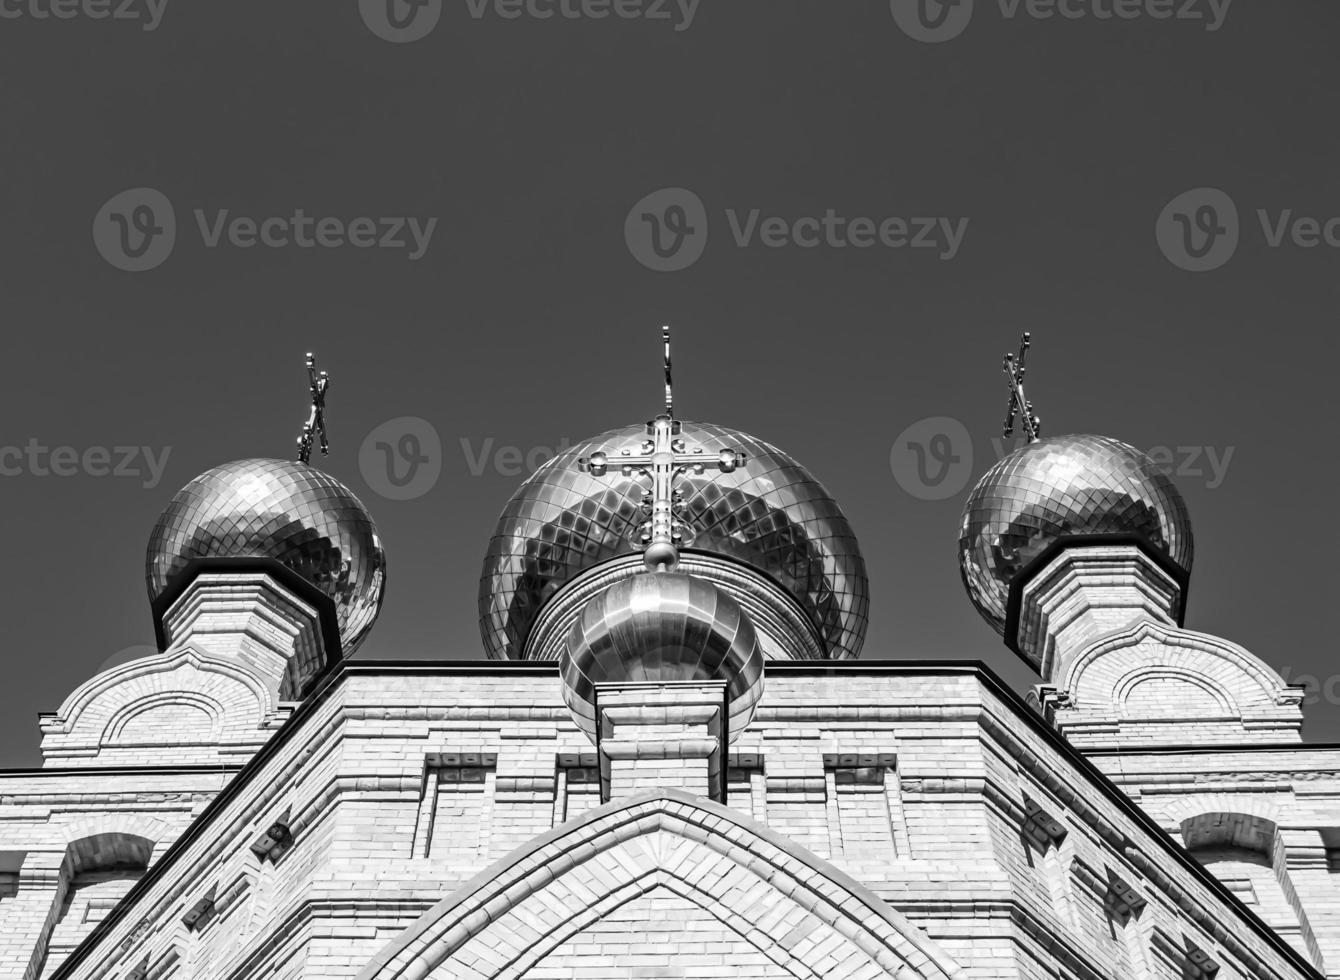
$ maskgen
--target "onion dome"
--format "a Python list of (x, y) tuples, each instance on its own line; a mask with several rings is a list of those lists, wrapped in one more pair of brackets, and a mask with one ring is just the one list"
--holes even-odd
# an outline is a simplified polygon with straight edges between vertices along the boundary
[(708, 680), (727, 680), (728, 730), (731, 741), (746, 728), (762, 695), (763, 655), (754, 628), (738, 604), (710, 582), (679, 572), (638, 573), (614, 583), (589, 602), (569, 633), (567, 647), (560, 658), (564, 697), (578, 726), (596, 741), (595, 684), (605, 682), (627, 683)]
[(271, 459), (247, 459), (220, 465), (198, 476), (178, 492), (156, 522), (147, 546), (146, 579), (152, 603), (179, 584), (178, 578), (215, 559), (273, 561), (297, 574), (300, 578), (333, 601), (343, 652), (352, 654), (370, 630), (383, 602), (387, 560), (369, 511), (347, 487), (323, 471), (300, 462)]
[[(676, 481), (678, 517), (693, 536), (679, 545), (686, 565), (698, 554), (738, 561), (780, 588), (797, 606), (815, 634), (820, 654), (837, 660), (857, 657), (867, 628), (869, 599), (865, 565), (854, 533), (834, 499), (810, 473), (786, 453), (737, 429), (676, 419), (680, 437), (710, 458), (733, 451), (743, 452), (749, 463), (730, 472), (686, 473)], [(621, 452), (639, 453), (648, 437), (648, 425), (640, 423), (600, 434), (551, 459), (519, 487), (499, 519), (485, 558), (479, 592), (481, 630), (486, 653), (493, 658), (522, 659), (532, 629), (545, 603), (573, 579), (596, 566), (635, 553), (647, 486), (635, 473), (621, 473), (618, 464)], [(579, 467), (579, 460), (602, 453), (608, 458), (609, 469), (600, 476)]]
[(1005, 634), (1011, 586), (1018, 574), (1056, 542), (1071, 539), (1112, 538), (1138, 541), (1187, 575), (1194, 559), (1192, 531), (1184, 500), (1168, 476), (1146, 454), (1118, 440), (1096, 435), (1067, 435), (1037, 439), (1008, 455), (989, 470), (970, 493), (962, 518), (959, 541), (959, 561), (964, 584), (975, 607), (998, 632)]

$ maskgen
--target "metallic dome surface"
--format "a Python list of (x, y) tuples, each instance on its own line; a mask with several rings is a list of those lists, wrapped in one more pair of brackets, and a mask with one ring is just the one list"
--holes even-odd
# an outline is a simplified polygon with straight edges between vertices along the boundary
[(959, 542), (959, 563), (964, 584), (975, 607), (1000, 634), (1005, 632), (1010, 586), (1016, 574), (1057, 539), (1073, 535), (1139, 535), (1189, 573), (1193, 557), (1192, 529), (1185, 504), (1174, 484), (1147, 455), (1125, 443), (1104, 436), (1080, 434), (1043, 438), (1014, 451), (992, 467), (972, 490), (963, 513)]
[(385, 590), (386, 557), (369, 511), (349, 489), (324, 471), (299, 462), (271, 459), (244, 459), (209, 469), (182, 488), (159, 517), (147, 544), (146, 575), (151, 601), (163, 593), (175, 575), (193, 560), (205, 558), (272, 558), (295, 572), (334, 601), (344, 654), (351, 654), (367, 634), (379, 611)]
[(675, 572), (648, 572), (618, 580), (590, 601), (572, 628), (559, 663), (565, 699), (578, 725), (595, 741), (595, 684), (602, 683), (726, 680), (730, 739), (734, 740), (748, 724), (761, 697), (764, 661), (757, 635), (749, 619), (736, 602), (711, 583), (692, 575)]
[[(733, 557), (771, 576), (805, 609), (833, 660), (857, 657), (866, 632), (869, 600), (866, 570), (855, 535), (836, 502), (809, 472), (786, 453), (748, 434), (727, 427), (681, 420), (681, 435), (691, 452), (700, 447), (708, 457), (725, 450), (744, 451), (748, 462), (733, 472), (683, 476), (676, 485), (684, 500), (679, 514), (697, 536), (681, 550), (703, 551)], [(648, 481), (621, 474), (617, 466), (620, 449), (637, 453), (648, 438), (644, 422), (608, 431), (576, 445), (547, 462), (519, 487), (499, 518), (484, 561), (479, 593), (481, 631), (486, 652), (492, 658), (519, 658), (541, 605), (575, 575), (611, 557), (636, 551), (630, 539), (646, 517), (641, 504)], [(578, 469), (578, 458), (605, 450), (611, 462), (607, 473), (598, 477)]]

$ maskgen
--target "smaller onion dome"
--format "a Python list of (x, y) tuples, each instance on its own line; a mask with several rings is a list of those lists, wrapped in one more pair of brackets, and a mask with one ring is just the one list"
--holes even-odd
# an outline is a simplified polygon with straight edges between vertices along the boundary
[(733, 741), (747, 726), (762, 695), (763, 657), (754, 628), (738, 604), (710, 582), (679, 572), (649, 572), (618, 580), (590, 601), (570, 631), (567, 646), (560, 659), (563, 694), (576, 722), (594, 742), (596, 736), (595, 685), (602, 682), (659, 682), (699, 680), (727, 680), (729, 738)]
[(994, 465), (971, 491), (963, 513), (959, 541), (959, 562), (964, 584), (975, 607), (998, 632), (1005, 634), (1010, 588), (1017, 574), (1056, 541), (1072, 537), (1109, 536), (1143, 541), (1185, 573), (1190, 573), (1193, 556), (1192, 530), (1184, 500), (1168, 476), (1148, 456), (1128, 444), (1104, 436), (1080, 434), (1042, 438), (1023, 446)]
[(300, 462), (271, 459), (243, 459), (212, 468), (182, 487), (159, 517), (147, 545), (146, 578), (151, 602), (158, 600), (193, 561), (213, 559), (270, 559), (291, 570), (333, 601), (344, 655), (351, 654), (365, 638), (381, 608), (386, 580), (386, 557), (377, 530), (366, 507), (348, 488), (326, 472)]

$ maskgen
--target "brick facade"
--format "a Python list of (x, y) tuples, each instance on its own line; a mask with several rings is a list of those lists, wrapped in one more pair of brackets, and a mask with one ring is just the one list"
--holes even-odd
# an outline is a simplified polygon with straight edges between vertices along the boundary
[(610, 684), (596, 689), (596, 744), (573, 722), (553, 663), (341, 663), (299, 701), (317, 662), (316, 617), (271, 582), (210, 577), (180, 599), (179, 633), (166, 652), (112, 668), (82, 686), (43, 724), (44, 769), (0, 773), (0, 980), (159, 978), (702, 978), (1222, 978), (1340, 977), (1340, 748), (1301, 743), (1299, 693), (1242, 647), (1177, 627), (1167, 586), (1136, 554), (1119, 550), (1061, 561), (1023, 599), (1026, 646), (1044, 677), (1030, 706), (978, 664), (770, 662), (762, 702), (746, 730), (730, 732), (724, 680)]
[[(155, 841), (149, 873), (123, 906), (84, 927), (94, 938), (57, 973), (39, 954), (4, 976), (123, 977), (147, 962), (150, 976), (212, 977), (501, 976), (726, 976), (737, 966), (755, 976), (1183, 977), (1193, 954), (1209, 957), (1222, 977), (1315, 977), (1302, 961), (1315, 952), (1294, 953), (1241, 905), (1241, 886), (1220, 887), (989, 674), (971, 665), (771, 664), (765, 704), (728, 754), (725, 804), (684, 789), (656, 790), (612, 780), (610, 803), (572, 789), (597, 780), (600, 761), (567, 713), (551, 665), (456, 665), (349, 663), (303, 706), (239, 777), (188, 771), (162, 776), (69, 768), (0, 776), (6, 849), (23, 853), (17, 893), (0, 899), (4, 922), (27, 922), (18, 950), (29, 953), (79, 930), (58, 920), (60, 868), (77, 840), (117, 834)], [(1318, 896), (1317, 915), (1330, 914), (1337, 885), (1324, 857), (1340, 807), (1313, 797), (1307, 817), (1315, 840), (1286, 838), (1282, 896)], [(274, 861), (251, 847), (280, 815), (292, 829), (294, 845)], [(1340, 771), (1340, 751), (1313, 748), (1302, 761), (1317, 772)], [(1195, 819), (1195, 805), (1155, 813), (1165, 829)], [(1282, 907), (1275, 893), (1258, 898), (1257, 913), (1268, 921)], [(182, 920), (207, 897), (213, 905), (190, 927)]]

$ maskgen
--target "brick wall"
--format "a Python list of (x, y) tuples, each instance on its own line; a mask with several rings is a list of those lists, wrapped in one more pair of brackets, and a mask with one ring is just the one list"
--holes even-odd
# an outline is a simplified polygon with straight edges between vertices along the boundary
[[(1179, 977), (1186, 948), (1204, 949), (1222, 964), (1220, 977), (1292, 977), (1302, 975), (1244, 924), (1223, 930), (1238, 915), (1118, 807), (1088, 787), (1077, 769), (968, 670), (808, 675), (776, 667), (755, 722), (731, 749), (727, 805), (862, 883), (961, 966), (968, 977)], [(593, 747), (569, 720), (548, 670), (426, 668), (419, 672), (355, 665), (321, 703), (313, 705), (238, 793), (73, 972), (76, 977), (122, 976), (147, 956), (154, 969), (188, 977), (353, 977), (385, 947), (468, 881), (481, 888), (501, 874), (497, 860), (568, 822), (593, 816)], [(623, 978), (639, 970), (684, 970), (683, 976), (709, 975), (712, 964), (685, 958), (706, 932), (729, 963), (769, 977), (773, 968), (738, 944), (766, 952), (781, 937), (746, 935), (660, 894), (621, 906), (556, 945), (535, 968), (573, 970), (614, 931), (601, 970)], [(279, 812), (291, 813), (295, 846), (276, 863), (258, 859), (249, 846)], [(1318, 902), (1316, 874), (1332, 889), (1323, 830), (1316, 829), (1321, 868), (1297, 866), (1296, 894)], [(678, 942), (679, 961), (620, 961), (628, 948)], [(1305, 820), (1317, 828), (1340, 827), (1337, 803), (1312, 797)], [(187, 930), (181, 916), (212, 889), (217, 905), (205, 929)], [(1315, 769), (1340, 768), (1338, 753), (1313, 751), (1299, 759)], [(678, 913), (656, 918), (657, 902)], [(32, 809), (34, 827), (52, 818)], [(0, 850), (24, 848), (0, 837)]]

